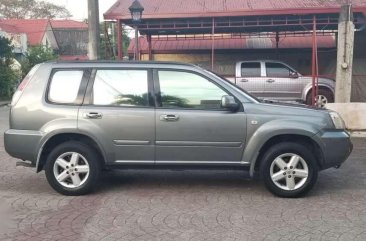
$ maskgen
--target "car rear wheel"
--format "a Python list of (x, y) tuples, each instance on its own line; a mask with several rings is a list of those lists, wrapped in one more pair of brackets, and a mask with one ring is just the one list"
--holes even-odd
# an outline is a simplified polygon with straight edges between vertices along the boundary
[(54, 148), (48, 156), (45, 169), (47, 180), (54, 190), (64, 195), (69, 195), (74, 196), (86, 194), (92, 191), (97, 183), (100, 171), (100, 167), (98, 157), (94, 150), (87, 145), (83, 143), (75, 141), (68, 141)]
[(313, 187), (317, 180), (318, 168), (316, 160), (310, 151), (304, 146), (300, 144), (288, 142), (284, 142), (273, 146), (264, 155), (261, 164), (261, 175), (268, 190), (274, 194), (281, 197), (298, 197), (304, 195)]
[[(334, 97), (333, 93), (329, 89), (319, 88), (318, 93), (317, 97), (316, 95), (315, 104), (316, 106), (322, 108), (326, 106), (326, 104), (335, 102), (334, 101)], [(307, 105), (312, 105), (312, 95), (311, 90), (308, 94), (306, 102)]]

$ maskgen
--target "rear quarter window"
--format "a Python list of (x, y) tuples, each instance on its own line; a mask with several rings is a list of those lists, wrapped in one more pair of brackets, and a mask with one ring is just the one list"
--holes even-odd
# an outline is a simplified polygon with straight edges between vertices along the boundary
[(80, 87), (84, 72), (85, 71), (79, 70), (58, 70), (53, 73), (49, 86), (48, 99), (51, 103), (62, 104), (74, 104), (76, 103)]

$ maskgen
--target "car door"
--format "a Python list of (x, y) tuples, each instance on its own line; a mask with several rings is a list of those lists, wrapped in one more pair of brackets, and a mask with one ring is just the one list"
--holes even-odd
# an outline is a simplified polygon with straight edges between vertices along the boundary
[(264, 92), (265, 97), (269, 99), (286, 100), (292, 101), (301, 99), (302, 92), (303, 88), (303, 84), (301, 79), (296, 71), (281, 63), (273, 62), (265, 62), (266, 75), (265, 88), (265, 94)]
[(259, 98), (263, 98), (264, 97), (265, 87), (265, 83), (266, 79), (264, 71), (261, 71), (265, 68), (262, 65), (262, 63), (258, 61), (259, 62), (242, 62), (240, 65), (240, 70), (239, 67), (236, 71), (236, 76), (238, 76), (236, 79), (236, 84), (242, 88), (255, 96)]
[(156, 164), (213, 164), (240, 163), (245, 145), (246, 131), (246, 116), (242, 109), (234, 113), (221, 108), (221, 97), (227, 95), (231, 95), (216, 83), (203, 75), (193, 72), (181, 70), (161, 70), (155, 70), (154, 77), (154, 86), (157, 98), (156, 121)]
[(145, 69), (98, 69), (94, 70), (94, 76), (93, 80), (89, 81), (87, 97), (84, 104), (80, 109), (78, 127), (81, 132), (93, 137), (104, 149), (107, 156), (108, 162), (122, 163), (154, 163), (155, 118), (155, 114), (154, 105), (149, 90), (153, 87), (149, 83), (149, 70)]

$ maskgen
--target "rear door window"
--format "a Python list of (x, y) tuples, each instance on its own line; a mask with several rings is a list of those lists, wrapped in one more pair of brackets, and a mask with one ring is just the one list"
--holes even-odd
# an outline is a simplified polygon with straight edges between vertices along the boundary
[(241, 73), (242, 77), (260, 77), (261, 75), (261, 66), (260, 62), (246, 62), (241, 64)]
[(48, 101), (59, 104), (75, 104), (77, 100), (78, 95), (84, 72), (83, 70), (57, 70), (53, 75), (50, 83), (48, 97)]
[(149, 106), (148, 77), (148, 70), (117, 70), (97, 70), (93, 88), (92, 103), (93, 105), (110, 106), (135, 107), (145, 107)]

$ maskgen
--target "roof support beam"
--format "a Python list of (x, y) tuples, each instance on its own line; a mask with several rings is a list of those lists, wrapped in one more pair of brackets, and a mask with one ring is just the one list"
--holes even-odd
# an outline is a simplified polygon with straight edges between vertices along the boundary
[(122, 22), (123, 21), (119, 20), (117, 22), (117, 34), (118, 38), (117, 36), (118, 48), (118, 59), (121, 60), (123, 59), (123, 29)]

